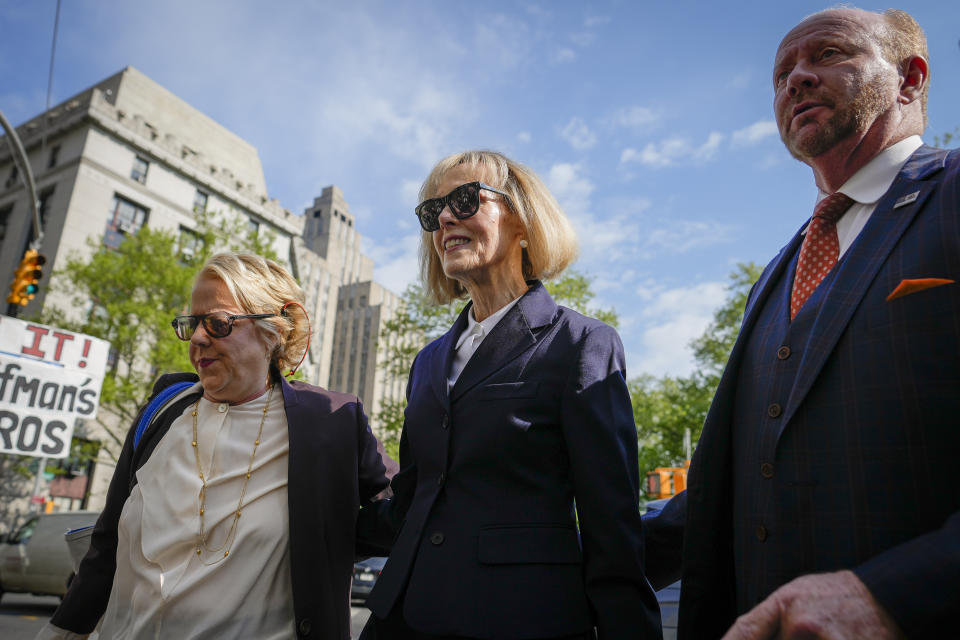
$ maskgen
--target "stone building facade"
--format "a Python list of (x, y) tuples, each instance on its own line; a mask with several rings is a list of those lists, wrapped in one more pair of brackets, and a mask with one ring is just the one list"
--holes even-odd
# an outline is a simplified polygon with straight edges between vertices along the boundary
[[(296, 215), (270, 197), (256, 148), (130, 66), (16, 128), (34, 172), (44, 234), (42, 252), (47, 258), (40, 293), (25, 309), (26, 315), (48, 303), (68, 309), (70, 301), (46, 290), (51, 273), (64, 265), (67, 255), (90, 255), (89, 237), (111, 247), (144, 226), (189, 235), (196, 226), (195, 210), (206, 210), (242, 221), (251, 230), (271, 232), (272, 248), (303, 286), (313, 331), (311, 346), (302, 368), (308, 382), (358, 395), (372, 417), (381, 401), (396, 389), (396, 384), (384, 385), (376, 375), (380, 325), (397, 306), (397, 296), (372, 281), (374, 264), (361, 250), (362, 239), (342, 193), (336, 186), (327, 186), (302, 215)], [(0, 138), (0, 272), (8, 284), (32, 236), (30, 200), (5, 138)], [(360, 298), (352, 292), (364, 289), (367, 340), (352, 343), (346, 351), (338, 342), (340, 334), (353, 341), (351, 332), (340, 333), (341, 300), (348, 294), (360, 310)], [(113, 469), (111, 452), (102, 452), (88, 488), (90, 509), (99, 507)], [(364, 371), (364, 376), (343, 376), (333, 380), (332, 371)], [(72, 309), (75, 314), (89, 313), (89, 309)]]

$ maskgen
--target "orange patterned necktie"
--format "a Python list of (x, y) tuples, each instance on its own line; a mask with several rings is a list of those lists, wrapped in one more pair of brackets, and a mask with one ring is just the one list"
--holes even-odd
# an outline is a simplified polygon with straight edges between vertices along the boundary
[(825, 198), (818, 204), (807, 230), (800, 250), (790, 302), (790, 318), (793, 319), (813, 292), (837, 262), (839, 255), (839, 242), (835, 224), (855, 202), (843, 193), (837, 192)]

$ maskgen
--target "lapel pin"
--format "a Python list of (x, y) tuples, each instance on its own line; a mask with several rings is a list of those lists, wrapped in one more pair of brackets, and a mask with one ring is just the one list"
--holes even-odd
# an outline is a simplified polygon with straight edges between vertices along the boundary
[(905, 206), (912, 203), (917, 200), (920, 192), (918, 190), (907, 195), (900, 197), (895, 203), (893, 207), (895, 209)]

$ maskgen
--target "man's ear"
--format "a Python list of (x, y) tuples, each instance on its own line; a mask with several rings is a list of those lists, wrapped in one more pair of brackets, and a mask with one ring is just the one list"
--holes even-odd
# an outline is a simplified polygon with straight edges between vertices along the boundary
[(908, 104), (920, 98), (928, 80), (928, 62), (921, 56), (914, 56), (905, 61), (903, 69), (899, 95), (899, 102), (902, 104)]

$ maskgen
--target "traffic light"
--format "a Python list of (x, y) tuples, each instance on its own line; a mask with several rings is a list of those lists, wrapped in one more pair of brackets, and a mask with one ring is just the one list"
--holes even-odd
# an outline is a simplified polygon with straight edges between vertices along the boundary
[(7, 302), (24, 306), (32, 299), (39, 290), (39, 281), (42, 276), (42, 266), (46, 263), (46, 258), (35, 250), (29, 249), (25, 253), (15, 273), (13, 281), (10, 287), (12, 293), (6, 298)]

